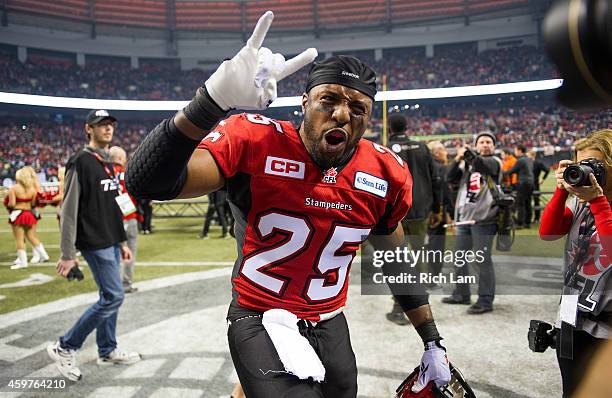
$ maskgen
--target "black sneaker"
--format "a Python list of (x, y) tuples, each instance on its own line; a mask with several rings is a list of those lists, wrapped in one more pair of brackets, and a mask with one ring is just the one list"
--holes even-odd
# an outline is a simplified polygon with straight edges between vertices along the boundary
[(396, 324), (400, 326), (403, 326), (411, 324), (410, 320), (408, 319), (402, 309), (396, 311), (395, 307), (391, 312), (387, 313), (386, 316), (387, 320)]
[(485, 307), (478, 303), (474, 304), (468, 308), (467, 312), (468, 314), (477, 315), (482, 314), (493, 311), (493, 307)]
[(469, 298), (465, 299), (461, 298), (458, 298), (454, 296), (450, 296), (442, 298), (441, 302), (447, 304), (451, 304), (455, 305), (458, 304), (463, 305), (467, 305), (471, 304), (471, 299)]
[(124, 293), (128, 294), (130, 293), (134, 293), (138, 291), (138, 288), (130, 285), (131, 286), (124, 286)]

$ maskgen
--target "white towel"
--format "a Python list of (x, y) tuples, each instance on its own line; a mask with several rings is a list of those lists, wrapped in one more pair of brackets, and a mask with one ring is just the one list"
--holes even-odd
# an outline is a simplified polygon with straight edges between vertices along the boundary
[(287, 372), (294, 375), (300, 379), (308, 379), (309, 377), (318, 382), (322, 382), (325, 377), (325, 369), (319, 358), (310, 344), (307, 339), (300, 334), (297, 324), (298, 320), (297, 316), (290, 312), (282, 309), (274, 309), (264, 312), (262, 320), (263, 325), (271, 339)]

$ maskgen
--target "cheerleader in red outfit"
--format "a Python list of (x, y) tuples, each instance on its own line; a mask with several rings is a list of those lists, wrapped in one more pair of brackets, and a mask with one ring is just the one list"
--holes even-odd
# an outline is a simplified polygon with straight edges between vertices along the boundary
[(17, 259), (11, 269), (25, 268), (28, 264), (27, 255), (25, 249), (25, 240), (27, 239), (33, 247), (32, 263), (37, 263), (43, 261), (47, 261), (49, 257), (43, 245), (37, 237), (36, 230), (37, 219), (32, 209), (36, 206), (37, 188), (37, 183), (33, 177), (31, 172), (24, 168), (16, 171), (16, 184), (10, 188), (8, 194), (7, 207), (10, 211), (9, 218), (9, 223), (11, 224), (17, 251)]

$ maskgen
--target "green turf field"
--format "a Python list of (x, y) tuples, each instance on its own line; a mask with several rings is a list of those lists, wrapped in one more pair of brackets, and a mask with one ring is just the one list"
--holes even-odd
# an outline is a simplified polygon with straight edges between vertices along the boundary
[[(233, 239), (217, 239), (221, 234), (219, 227), (212, 226), (209, 239), (203, 240), (197, 238), (202, 226), (202, 220), (197, 218), (185, 218), (183, 219), (154, 219), (155, 233), (148, 235), (139, 235), (138, 245), (137, 262), (194, 262), (235, 261), (236, 245)], [(31, 266), (26, 269), (10, 270), (9, 265), (0, 265), (0, 284), (11, 283), (28, 278), (31, 274), (40, 273), (56, 277), (53, 281), (40, 285), (16, 288), (0, 288), (0, 296), (6, 296), (0, 300), (0, 314), (70, 296), (97, 290), (86, 266), (82, 266), (86, 279), (80, 282), (68, 282), (56, 274), (53, 264), (59, 257), (59, 232), (54, 215), (44, 213), (43, 218), (39, 224), (39, 237), (46, 247), (52, 261), (43, 266)], [(135, 270), (135, 282), (182, 273), (206, 270), (212, 266), (136, 266)], [(13, 238), (8, 223), (0, 227), (0, 262), (7, 263), (11, 262), (16, 258)], [(31, 258), (31, 249), (28, 244), (28, 257)]]
[[(153, 218), (154, 233), (149, 235), (139, 235), (138, 245), (137, 262), (233, 262), (236, 256), (236, 244), (234, 239), (220, 239), (220, 227), (213, 226), (209, 235), (211, 239), (203, 240), (198, 238), (203, 222), (202, 218)], [(97, 290), (86, 268), (86, 280), (82, 282), (70, 282), (58, 277), (51, 282), (42, 285), (19, 288), (0, 288), (0, 296), (6, 296), (0, 302), (0, 314), (69, 296)], [(537, 235), (537, 224), (529, 230), (519, 230), (512, 252), (500, 254), (545, 257), (560, 257), (563, 251), (563, 240), (552, 242), (542, 242)], [(47, 248), (53, 263), (59, 258), (59, 230), (52, 208), (43, 214), (43, 218), (39, 224), (39, 237)], [(170, 275), (206, 269), (210, 266), (137, 266), (134, 274), (136, 282)], [(49, 262), (46, 266), (31, 267), (20, 270), (10, 270), (8, 265), (0, 265), (0, 284), (10, 283), (27, 278), (34, 273), (41, 273), (56, 276), (54, 269)], [(0, 262), (5, 264), (13, 261), (15, 257), (14, 241), (8, 223), (0, 226)], [(545, 192), (554, 190), (554, 180), (551, 174), (541, 189)], [(32, 250), (28, 244), (28, 254)], [(452, 245), (450, 237), (448, 248)]]

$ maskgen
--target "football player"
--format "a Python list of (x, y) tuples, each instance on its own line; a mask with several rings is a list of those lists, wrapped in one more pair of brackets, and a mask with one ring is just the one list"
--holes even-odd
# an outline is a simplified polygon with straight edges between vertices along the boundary
[[(233, 297), (227, 317), (229, 346), (238, 377), (248, 397), (355, 397), (357, 393), (357, 369), (346, 320), (342, 312), (346, 299), (350, 266), (360, 244), (369, 238), (376, 247), (395, 248), (403, 242), (401, 222), (411, 205), (411, 177), (407, 165), (390, 150), (361, 138), (371, 115), (376, 91), (375, 71), (354, 57), (338, 56), (313, 64), (302, 100), (304, 119), (297, 130), (290, 122), (278, 121), (256, 114), (238, 114), (222, 120), (231, 109), (265, 109), (276, 97), (277, 82), (313, 61), (318, 52), (311, 48), (289, 60), (261, 46), (273, 18), (269, 10), (259, 20), (252, 36), (233, 59), (225, 61), (197, 92), (193, 100), (172, 118), (161, 122), (142, 142), (127, 167), (127, 187), (135, 196), (163, 200), (198, 197), (226, 186), (235, 222), (239, 250), (232, 277)], [(391, 287), (425, 345), (417, 389), (433, 384), (443, 386), (451, 379), (448, 363), (424, 290), (416, 285), (413, 294), (401, 295)], [(382, 270), (391, 275), (401, 269), (401, 264), (391, 264)]]

